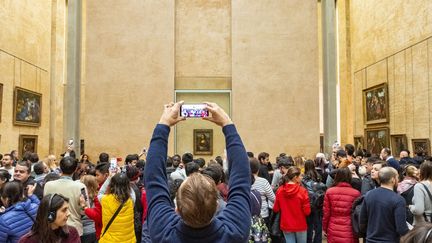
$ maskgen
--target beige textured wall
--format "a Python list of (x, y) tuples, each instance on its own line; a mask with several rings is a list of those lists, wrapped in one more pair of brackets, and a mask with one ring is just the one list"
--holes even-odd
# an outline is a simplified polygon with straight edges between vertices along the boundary
[(409, 149), (411, 149), (411, 138), (430, 138), (432, 134), (432, 124), (430, 120), (432, 93), (430, 88), (432, 75), (431, 43), (432, 29), (432, 1), (390, 1), (356, 0), (351, 2), (350, 31), (351, 41), (340, 44), (351, 46), (352, 55), (351, 64), (352, 90), (352, 105), (348, 99), (340, 104), (353, 116), (353, 121), (341, 121), (342, 123), (347, 122), (346, 127), (353, 123), (353, 131), (344, 130), (347, 141), (352, 141), (352, 135), (364, 135), (365, 128), (363, 115), (362, 90), (381, 83), (388, 83), (389, 93), (390, 117), (389, 123), (376, 125), (390, 127), (390, 134), (407, 134)]
[(233, 118), (248, 150), (258, 153), (264, 151), (270, 152), (273, 162), (275, 156), (282, 152), (293, 154), (301, 153), (307, 156), (313, 156), (319, 149), (319, 143), (318, 60), (317, 2), (312, 0), (273, 1), (248, 1), (240, 0), (232, 2), (232, 46)]
[[(48, 154), (49, 148), (50, 108), (50, 64), (51, 32), (51, 1), (39, 1), (36, 3), (33, 1), (26, 0), (22, 1), (2, 1), (0, 9), (0, 48), (0, 71), (1, 75), (0, 82), (4, 84), (3, 97), (2, 117), (0, 125), (0, 134), (2, 138), (0, 145), (0, 153), (4, 153), (9, 152), (13, 149), (18, 149), (18, 138), (20, 134), (31, 135), (38, 135), (38, 152), (41, 158)], [(13, 126), (13, 94), (15, 86), (26, 88), (42, 94), (42, 110), (41, 127)]]
[[(144, 145), (148, 146), (154, 126), (159, 120), (164, 103), (174, 100), (174, 13), (174, 1), (110, 1), (87, 1), (85, 8), (86, 20), (85, 27), (86, 31), (84, 43), (86, 51), (83, 82), (85, 82), (85, 102), (81, 106), (86, 112), (81, 118), (81, 137), (85, 139), (86, 149), (95, 162), (99, 153), (103, 151), (107, 152), (111, 155), (124, 157), (128, 152), (139, 152)], [(171, 144), (173, 144), (173, 135), (171, 135)], [(173, 146), (169, 146), (172, 154)]]

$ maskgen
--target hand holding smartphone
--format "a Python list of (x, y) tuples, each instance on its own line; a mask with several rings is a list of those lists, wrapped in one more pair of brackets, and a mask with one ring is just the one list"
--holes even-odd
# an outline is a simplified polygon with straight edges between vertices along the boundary
[(87, 188), (81, 188), (81, 194), (83, 197), (85, 201), (87, 207), (91, 207), (90, 206), (88, 195), (86, 189)]
[(109, 170), (111, 174), (115, 174), (117, 171), (117, 158), (111, 158), (110, 161), (110, 165)]
[(192, 118), (198, 118), (207, 117), (209, 116), (209, 112), (206, 108), (206, 105), (204, 104), (183, 104), (180, 108), (180, 115), (181, 117)]

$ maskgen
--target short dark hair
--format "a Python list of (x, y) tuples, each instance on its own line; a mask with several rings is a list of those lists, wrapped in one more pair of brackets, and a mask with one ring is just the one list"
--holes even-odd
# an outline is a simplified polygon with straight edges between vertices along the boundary
[(105, 162), (103, 162), (98, 164), (97, 164), (95, 168), (96, 171), (98, 171), (103, 174), (109, 173), (109, 165), (110, 167), (109, 163)]
[(2, 158), (7, 156), (11, 158), (9, 159), (13, 159), (13, 156), (11, 154), (7, 154), (1, 155), (0, 153), (0, 159), (2, 159)]
[(19, 161), (18, 160), (17, 165), (22, 166), (28, 167), (27, 168), (27, 173), (29, 173), (30, 175), (31, 171), (31, 163), (30, 165), (28, 161), (26, 161), (22, 160), (24, 161)]
[(130, 181), (133, 181), (139, 178), (140, 174), (140, 170), (135, 166), (131, 165), (127, 165), (126, 168), (126, 174)]
[(75, 158), (71, 157), (67, 156), (69, 157), (63, 157), (60, 162), (60, 168), (63, 174), (70, 175), (71, 175), (76, 171), (78, 164), (77, 160)]
[(216, 155), (215, 160), (219, 165), (223, 167), (223, 160), (221, 156), (217, 156)]
[(346, 144), (345, 146), (345, 150), (346, 152), (349, 156), (353, 156), (354, 154), (355, 149), (354, 145), (350, 144)]
[(355, 155), (356, 157), (361, 156), (359, 157), (364, 157), (364, 154), (362, 150), (357, 150), (355, 153)]
[(384, 151), (387, 155), (391, 155), (391, 151), (390, 148), (384, 147), (383, 149)]
[(269, 158), (269, 154), (266, 152), (261, 152), (258, 156), (258, 160), (260, 161), (267, 158), (268, 156)]
[(279, 157), (277, 165), (279, 168), (282, 167), (288, 168), (289, 167), (294, 165), (292, 161), (290, 161), (288, 157), (284, 156), (283, 157)]
[(170, 167), (173, 166), (173, 161), (172, 157), (168, 156), (167, 155), (166, 163), (166, 167)]
[(260, 166), (260, 161), (259, 163), (258, 159), (254, 158), (249, 158), (251, 173), (254, 174), (258, 173)]
[(44, 162), (41, 161), (37, 163), (33, 166), (33, 169), (36, 175), (42, 175), (44, 172)]
[(134, 160), (139, 160), (139, 156), (136, 154), (131, 154), (127, 155), (125, 159), (125, 163), (128, 164), (132, 162)]
[(203, 168), (205, 165), (205, 160), (203, 158), (199, 158), (194, 161), (200, 166), (198, 167)]
[(190, 153), (184, 153), (182, 157), (182, 161), (185, 165), (186, 164), (193, 161), (193, 155)]
[(36, 153), (31, 153), (28, 159), (31, 163), (37, 163), (39, 160), (38, 154)]
[(29, 161), (30, 159), (30, 157), (32, 153), (28, 151), (24, 153), (22, 159), (24, 161)]
[(175, 168), (177, 168), (179, 165), (181, 161), (181, 156), (177, 154), (175, 154), (172, 158), (172, 166)]
[(186, 176), (188, 176), (192, 174), (193, 173), (198, 172), (200, 167), (199, 166), (197, 163), (193, 162), (190, 162), (185, 165)]
[(108, 162), (109, 160), (109, 155), (107, 153), (103, 152), (101, 154), (100, 152), (99, 159), (99, 163)]
[(339, 158), (346, 158), (347, 156), (347, 154), (345, 150), (340, 149), (340, 151), (339, 149), (336, 153), (336, 157)]
[(249, 158), (253, 158), (254, 157), (254, 153), (249, 151), (248, 150), (247, 155)]
[(213, 164), (206, 167), (201, 173), (210, 177), (213, 179), (216, 185), (222, 181), (222, 177), (223, 173), (222, 168), (219, 164), (215, 163), (217, 164)]
[(0, 169), (0, 180), (5, 181), (3, 182), (8, 182), (11, 178), (12, 177), (7, 170), (3, 169)]
[(24, 191), (23, 184), (17, 181), (10, 181), (5, 184), (4, 184), (2, 189), (1, 196), (3, 198), (8, 199), (10, 206), (14, 204), (23, 200), (24, 198)]

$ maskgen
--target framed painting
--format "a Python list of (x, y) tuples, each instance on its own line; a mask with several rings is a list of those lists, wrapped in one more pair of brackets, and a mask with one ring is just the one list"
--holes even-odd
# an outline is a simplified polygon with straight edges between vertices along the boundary
[(13, 118), (14, 125), (35, 126), (40, 126), (41, 122), (42, 94), (18, 87), (15, 87), (14, 95)]
[(213, 130), (211, 129), (194, 129), (193, 132), (193, 142), (194, 140), (193, 149), (194, 147), (193, 152), (195, 155), (212, 155), (213, 153)]
[(400, 153), (403, 149), (404, 150), (408, 149), (408, 145), (407, 138), (405, 134), (398, 134), (396, 135), (391, 135), (391, 148), (393, 156), (398, 158), (400, 157)]
[(27, 152), (37, 153), (38, 140), (38, 136), (34, 135), (20, 135), (19, 138), (19, 156), (21, 157)]
[(1, 123), (2, 113), (2, 107), (3, 91), (3, 85), (4, 84), (0, 83), (0, 121)]
[(364, 120), (366, 124), (384, 123), (389, 121), (389, 115), (388, 94), (388, 90), (387, 85), (388, 84), (384, 83), (379, 85), (363, 90), (363, 98), (364, 116)]
[(364, 147), (364, 137), (362, 136), (354, 136), (354, 146), (356, 151), (358, 150), (362, 150)]
[(383, 147), (390, 147), (389, 130), (387, 127), (380, 127), (382, 128), (377, 128), (365, 129), (365, 135), (366, 149), (373, 155), (379, 155)]
[(423, 152), (424, 155), (430, 155), (430, 140), (426, 138), (424, 139), (412, 139), (412, 144), (413, 152), (417, 154), (421, 152)]

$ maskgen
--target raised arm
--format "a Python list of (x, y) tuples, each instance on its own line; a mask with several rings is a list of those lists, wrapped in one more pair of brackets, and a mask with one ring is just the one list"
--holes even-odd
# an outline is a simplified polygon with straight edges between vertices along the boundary
[(168, 139), (171, 126), (184, 119), (178, 116), (181, 102), (175, 104), (173, 103), (166, 105), (163, 113), (161, 119), (154, 130), (147, 156), (146, 168), (144, 172), (144, 184), (146, 188), (146, 193), (148, 205), (147, 217), (149, 228), (149, 232), (152, 239), (155, 240), (163, 238), (165, 226), (174, 221), (179, 219), (179, 217), (175, 212), (171, 203), (166, 174), (166, 166), (165, 166), (167, 155)]
[(236, 129), (228, 115), (217, 104), (211, 103), (207, 103), (207, 109), (211, 112), (212, 116), (203, 119), (211, 121), (220, 126), (223, 127), (223, 132), (225, 136), (229, 174), (230, 174), (229, 181), (229, 191), (227, 205), (225, 209), (216, 217), (236, 227), (230, 228), (232, 234), (247, 236), (250, 229), (250, 219), (251, 217), (250, 206), (251, 174), (249, 162), (243, 143)]

